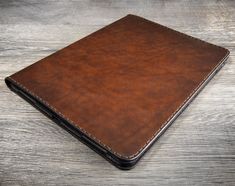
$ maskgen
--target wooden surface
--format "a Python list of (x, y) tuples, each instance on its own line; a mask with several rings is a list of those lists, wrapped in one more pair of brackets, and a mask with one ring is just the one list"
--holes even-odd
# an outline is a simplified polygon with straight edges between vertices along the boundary
[[(0, 0), (0, 185), (129, 185), (235, 185), (235, 53), (235, 1), (164, 1), (160, 2), (150, 1), (69, 1), (62, 0), (54, 1), (32, 1)], [(129, 171), (122, 171), (116, 168), (51, 121), (13, 93), (5, 86), (4, 78), (82, 37), (129, 13), (136, 14), (147, 18), (185, 33), (228, 48), (231, 52), (228, 62), (224, 67), (185, 111), (157, 142), (138, 164), (135, 168)]]

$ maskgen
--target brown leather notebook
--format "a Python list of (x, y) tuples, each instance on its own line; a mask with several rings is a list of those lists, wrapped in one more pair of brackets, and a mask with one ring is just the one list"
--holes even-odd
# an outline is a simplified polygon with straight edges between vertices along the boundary
[(6, 82), (10, 89), (15, 92), (46, 115), (104, 157), (116, 166), (122, 169), (128, 169), (134, 166), (152, 144), (176, 118), (204, 86), (223, 65), (229, 53), (227, 49), (197, 39), (140, 17), (132, 15), (128, 15), (123, 18), (68, 46), (20, 71), (6, 78)]

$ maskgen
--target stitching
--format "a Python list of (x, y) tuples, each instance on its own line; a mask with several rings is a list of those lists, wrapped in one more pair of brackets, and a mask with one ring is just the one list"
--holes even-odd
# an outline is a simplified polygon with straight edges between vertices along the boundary
[[(107, 145), (103, 143), (98, 139), (94, 136), (79, 126), (74, 124), (76, 123), (69, 118), (64, 115), (54, 107), (49, 104), (49, 103), (45, 101), (40, 97), (28, 89), (23, 85), (11, 77), (7, 77), (10, 79), (27, 92), (39, 100), (46, 105), (55, 112), (59, 115), (77, 128), (82, 132), (92, 139), (104, 148), (121, 158), (128, 158), (126, 159), (132, 158), (139, 154), (154, 138), (161, 130), (173, 117), (181, 108), (191, 97), (199, 88), (211, 74), (221, 63), (222, 62), (228, 57), (229, 52), (227, 49), (227, 52), (224, 58), (223, 57), (220, 61), (210, 72), (203, 80), (190, 94), (185, 100), (176, 110), (161, 126), (147, 141), (137, 152), (131, 155), (127, 156), (121, 154), (112, 150), (112, 148)], [(171, 31), (184, 36), (184, 37), (188, 37), (196, 40), (201, 42), (205, 44), (214, 46), (218, 48), (224, 49), (224, 48), (204, 41), (185, 34), (167, 27), (151, 21), (137, 16), (135, 17), (139, 18), (144, 19), (144, 20), (157, 25), (161, 27), (165, 28)]]
[(68, 121), (70, 123), (75, 127), (77, 128), (84, 133), (96, 141), (100, 144), (101, 144), (106, 148), (111, 151), (113, 150), (108, 146), (104, 144), (102, 144), (100, 140), (93, 136), (89, 133), (79, 126), (75, 125), (75, 122), (73, 121), (69, 118), (64, 115), (57, 109), (51, 105), (46, 101), (45, 101), (40, 97), (31, 91), (23, 85), (11, 77), (7, 77), (27, 92), (36, 98), (51, 109), (59, 115), (64, 119)]

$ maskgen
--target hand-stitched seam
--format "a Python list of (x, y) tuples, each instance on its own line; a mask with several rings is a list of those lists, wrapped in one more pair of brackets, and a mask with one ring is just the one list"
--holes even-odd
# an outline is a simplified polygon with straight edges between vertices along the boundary
[[(9, 78), (18, 85), (33, 96), (40, 100), (43, 103), (66, 120), (72, 124), (76, 127), (82, 132), (88, 136), (106, 149), (112, 153), (113, 153), (121, 158), (132, 158), (139, 154), (142, 150), (143, 149), (148, 145), (159, 132), (172, 118), (189, 99), (198, 89), (210, 75), (220, 64), (221, 62), (225, 60), (229, 53), (229, 51), (228, 50), (226, 56), (222, 59), (220, 61), (203, 80), (190, 94), (185, 100), (176, 110), (161, 126), (147, 141), (137, 152), (131, 155), (127, 156), (121, 154), (113, 150), (112, 149), (112, 148), (102, 142), (94, 136), (86, 131), (86, 130), (77, 125), (74, 124), (76, 123), (69, 118), (64, 115), (54, 107), (49, 104), (49, 103), (45, 101), (40, 97), (28, 89), (23, 85), (11, 77), (7, 77)], [(196, 40), (208, 45), (211, 45), (223, 49), (222, 47), (212, 44), (185, 34), (167, 27), (143, 18), (139, 17), (140, 18), (145, 20), (151, 23), (153, 23), (164, 28), (169, 29), (169, 30), (182, 35)]]
[(109, 150), (113, 152), (111, 148), (108, 146), (102, 143), (101, 142), (100, 140), (93, 136), (89, 133), (79, 126), (75, 125), (75, 122), (71, 120), (71, 119), (67, 117), (59, 111), (54, 107), (37, 95), (31, 91), (23, 85), (11, 77), (7, 77), (10, 79), (27, 92), (36, 98), (47, 106), (62, 117), (70, 123), (74, 125), (73, 126), (77, 128), (84, 133), (96, 141), (103, 146)]
[(224, 58), (223, 57), (221, 61), (220, 59), (220, 63), (213, 68), (214, 69), (210, 71), (210, 72), (203, 80), (190, 94), (185, 100), (176, 110), (166, 121), (166, 122), (161, 125), (161, 126), (148, 141), (144, 144), (142, 148), (134, 154), (130, 156), (127, 157), (130, 158), (135, 156), (141, 151), (145, 148), (145, 146), (149, 144), (154, 138), (162, 129), (173, 117), (184, 105), (193, 95), (202, 85), (205, 81), (220, 64), (225, 61), (228, 56), (229, 52), (228, 51)]

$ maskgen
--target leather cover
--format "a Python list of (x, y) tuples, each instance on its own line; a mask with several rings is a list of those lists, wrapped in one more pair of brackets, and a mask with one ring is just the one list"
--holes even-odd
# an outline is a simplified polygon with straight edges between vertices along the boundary
[(70, 123), (91, 139), (109, 152), (122, 159), (132, 159), (138, 156), (148, 146), (164, 127), (196, 92), (203, 83), (225, 59), (229, 53), (227, 49), (211, 44), (173, 30), (140, 17), (132, 15), (127, 16), (68, 46), (7, 78), (11, 82), (20, 87)]

